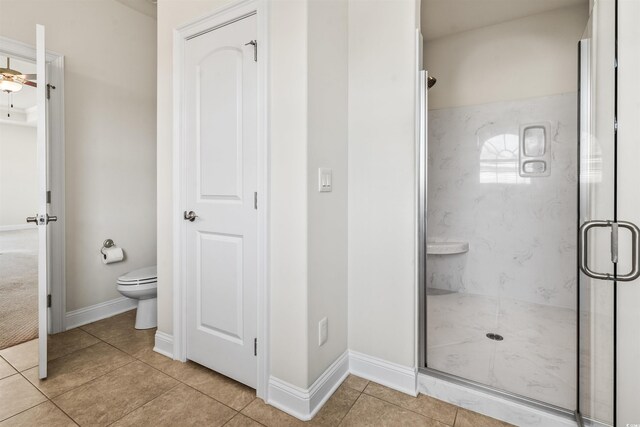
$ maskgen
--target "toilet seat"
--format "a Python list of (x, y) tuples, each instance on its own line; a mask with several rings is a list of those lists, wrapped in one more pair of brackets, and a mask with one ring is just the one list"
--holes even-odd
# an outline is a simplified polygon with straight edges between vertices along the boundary
[(157, 277), (153, 279), (134, 281), (127, 281), (119, 280), (118, 279), (117, 284), (122, 285), (137, 285), (142, 284), (157, 283)]
[(118, 278), (117, 283), (119, 285), (129, 286), (136, 285), (142, 285), (153, 284), (157, 283), (157, 267), (153, 266), (139, 269), (132, 271)]
[(117, 283), (117, 290), (122, 293), (129, 297), (144, 298), (155, 298), (157, 295), (149, 293), (149, 291), (157, 289), (157, 283), (155, 280), (154, 282), (141, 284), (125, 284)]

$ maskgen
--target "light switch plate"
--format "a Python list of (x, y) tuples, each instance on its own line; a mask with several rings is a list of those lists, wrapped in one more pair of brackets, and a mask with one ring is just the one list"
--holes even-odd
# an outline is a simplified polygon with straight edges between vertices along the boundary
[(327, 341), (328, 337), (328, 320), (325, 316), (323, 319), (321, 319), (318, 325), (319, 329), (319, 344), (317, 345), (322, 346)]
[(328, 168), (318, 168), (318, 192), (332, 192), (332, 169)]

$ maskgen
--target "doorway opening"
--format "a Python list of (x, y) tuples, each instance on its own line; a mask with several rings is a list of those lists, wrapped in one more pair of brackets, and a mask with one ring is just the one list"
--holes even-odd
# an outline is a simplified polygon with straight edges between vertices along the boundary
[[(1, 346), (7, 348), (37, 339), (42, 330), (41, 313), (37, 312), (44, 296), (50, 303), (46, 314), (47, 334), (64, 331), (65, 307), (64, 182), (64, 56), (48, 51), (44, 54), (48, 98), (44, 105), (48, 118), (46, 126), (46, 186), (40, 182), (41, 164), (38, 160), (37, 145), (37, 129), (42, 113), (38, 109), (36, 51), (35, 47), (0, 36), (0, 67), (19, 71), (24, 78), (22, 87), (9, 94), (3, 91), (0, 95), (0, 173), (2, 177), (0, 184), (0, 265), (2, 287), (0, 300), (2, 324), (10, 332), (2, 331), (2, 338), (9, 336), (13, 337)], [(55, 212), (60, 219), (48, 227), (46, 259), (48, 266), (46, 274), (48, 288), (43, 297), (38, 289), (39, 274), (38, 270), (40, 238), (38, 234), (38, 226), (26, 220), (39, 214), (39, 199), (45, 186), (48, 212)], [(8, 56), (10, 67), (6, 67)]]
[[(0, 272), (0, 350), (38, 338), (38, 238), (37, 225), (25, 223), (26, 217), (34, 216), (37, 212), (38, 172), (36, 144), (37, 101), (34, 87), (23, 85), (20, 91), (14, 92), (0, 91)], [(6, 55), (0, 54), (0, 67), (9, 70), (16, 70), (24, 74), (36, 74), (36, 67), (34, 63)]]

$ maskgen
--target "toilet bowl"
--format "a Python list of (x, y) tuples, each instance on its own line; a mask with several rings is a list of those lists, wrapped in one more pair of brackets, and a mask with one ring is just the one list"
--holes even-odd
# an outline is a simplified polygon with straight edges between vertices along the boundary
[(157, 327), (157, 267), (153, 266), (135, 270), (127, 273), (119, 277), (117, 281), (117, 290), (126, 297), (138, 300), (135, 327), (137, 329), (147, 329)]

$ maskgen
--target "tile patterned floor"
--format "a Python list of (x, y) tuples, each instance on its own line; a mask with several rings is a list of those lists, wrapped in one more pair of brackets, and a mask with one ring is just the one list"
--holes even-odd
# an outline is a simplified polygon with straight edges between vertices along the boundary
[(155, 330), (138, 331), (133, 328), (135, 312), (126, 313), (49, 337), (49, 379), (42, 381), (37, 379), (37, 340), (0, 351), (0, 427), (15, 426), (107, 426), (220, 426), (239, 427), (266, 426), (271, 427), (307, 425), (316, 426), (352, 426), (501, 427), (507, 424), (423, 395), (414, 398), (360, 378), (349, 376), (311, 422), (304, 423), (256, 398), (254, 390), (194, 363), (174, 361), (152, 351)]
[[(431, 368), (510, 392), (565, 408), (576, 408), (576, 311), (571, 309), (531, 303), (525, 301), (456, 292), (454, 293), (428, 295), (427, 300), (427, 359)], [(487, 338), (487, 332), (501, 334), (505, 340), (495, 341)]]

